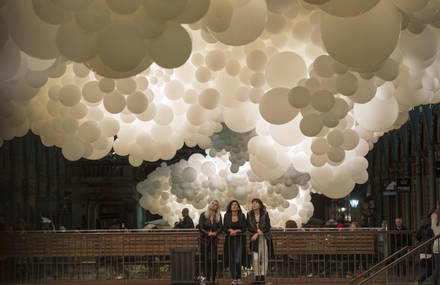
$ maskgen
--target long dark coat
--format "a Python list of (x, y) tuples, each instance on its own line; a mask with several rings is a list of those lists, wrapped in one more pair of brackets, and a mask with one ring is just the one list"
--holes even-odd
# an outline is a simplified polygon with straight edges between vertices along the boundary
[[(205, 218), (205, 214), (204, 212), (200, 215), (198, 227), (200, 234), (200, 241), (202, 245), (208, 245), (212, 244), (217, 245), (218, 237), (219, 233), (223, 230), (221, 215), (219, 220), (215, 220), (214, 223), (211, 223), (209, 218)], [(217, 233), (218, 234), (214, 237), (209, 237), (208, 234), (209, 230)]]
[(269, 251), (268, 255), (270, 258), (274, 258), (274, 248), (273, 244), (272, 235), (270, 231), (271, 228), (270, 219), (267, 211), (260, 212), (260, 220), (257, 228), (257, 225), (254, 211), (253, 210), (247, 213), (247, 220), (248, 230), (250, 233), (250, 250), (253, 252), (258, 252), (258, 241), (252, 241), (251, 238), (259, 229), (263, 232), (265, 238), (266, 238), (268, 250)]

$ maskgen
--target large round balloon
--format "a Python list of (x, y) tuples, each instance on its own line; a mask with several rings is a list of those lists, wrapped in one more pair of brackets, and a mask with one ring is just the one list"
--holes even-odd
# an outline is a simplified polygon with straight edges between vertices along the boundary
[(391, 96), (387, 99), (382, 99), (377, 96), (372, 100), (365, 104), (354, 104), (354, 115), (356, 120), (362, 128), (373, 131), (384, 131), (391, 127), (397, 119), (399, 112), (399, 107), (397, 101), (394, 96)]
[(75, 13), (75, 18), (76, 22), (84, 31), (91, 32), (95, 32), (100, 31), (107, 25), (110, 20), (110, 12), (107, 8), (105, 4), (101, 2), (94, 1), (92, 4), (85, 9)]
[[(237, 46), (248, 44), (258, 38), (262, 33), (266, 24), (267, 14), (267, 6), (265, 0), (252, 0), (254, 1), (249, 1), (244, 5), (233, 10), (233, 12), (229, 27), (225, 30), (219, 33), (211, 32), (217, 40), (228, 45)], [(251, 21), (248, 19), (254, 19)]]
[(235, 108), (229, 108), (225, 107), (223, 111), (223, 116), (225, 123), (229, 128), (235, 132), (242, 133), (250, 131), (255, 128), (258, 118), (259, 118), (258, 113), (258, 105), (252, 104), (242, 104)]
[(400, 9), (404, 11), (409, 14), (414, 12), (420, 10), (426, 6), (430, 0), (420, 0), (416, 1), (412, 0), (391, 0), (393, 3), (395, 5)]
[(128, 22), (124, 22), (116, 22), (110, 25), (100, 33), (98, 48), (98, 53), (103, 63), (112, 69), (118, 72), (127, 72), (136, 68), (142, 61), (145, 56), (146, 47), (145, 46), (144, 41), (137, 29), (136, 26)]
[(58, 25), (66, 22), (72, 20), (72, 13), (61, 6), (59, 2), (56, 2), (44, 0), (32, 0), (32, 5), (35, 13), (39, 18), (48, 23), (54, 25)]
[(307, 73), (307, 69), (304, 60), (297, 54), (293, 52), (281, 52), (274, 55), (269, 61), (266, 66), (265, 73), (268, 84), (272, 87), (281, 87), (292, 88), (298, 83), (300, 79), (305, 78)]
[(275, 141), (281, 145), (287, 146), (291, 146), (296, 145), (302, 142), (305, 138), (302, 133), (298, 131), (300, 122), (302, 117), (299, 115), (289, 122), (285, 124), (279, 125), (270, 125), (269, 130), (272, 137)]
[(152, 16), (162, 20), (170, 20), (177, 17), (182, 14), (189, 0), (163, 0), (159, 1), (155, 0), (143, 0), (143, 6), (146, 12)]
[(152, 61), (149, 56), (145, 56), (139, 64), (135, 68), (125, 72), (117, 71), (113, 69), (104, 63), (98, 55), (92, 59), (88, 61), (86, 65), (92, 70), (98, 74), (104, 77), (117, 79), (118, 78), (126, 78), (140, 73), (146, 69), (151, 65)]
[[(367, 12), (361, 15), (349, 18), (345, 18), (329, 15), (325, 15), (321, 22), (322, 39), (325, 47), (329, 54), (336, 60), (348, 66), (364, 71), (369, 71), (377, 69), (381, 63), (385, 61), (395, 48), (399, 38), (401, 27), (401, 15), (397, 9), (388, 1), (380, 1), (377, 5)], [(336, 2), (340, 0), (334, 0), (331, 2)]]
[(16, 45), (11, 39), (0, 50), (0, 60), (1, 64), (0, 69), (0, 82), (12, 78), (16, 74), (19, 69), (21, 61), (21, 57), (19, 48)]
[(331, 0), (319, 5), (321, 9), (329, 14), (339, 17), (351, 17), (360, 15), (366, 12), (375, 6), (380, 0)]
[(188, 1), (184, 9), (176, 19), (177, 22), (184, 23), (193, 23), (197, 21), (203, 17), (206, 13), (208, 10), (210, 5), (210, 1), (208, 0), (188, 0)]
[(9, 1), (7, 7), (6, 19), (10, 36), (21, 49), (29, 55), (42, 59), (49, 59), (57, 57), (59, 54), (56, 44), (55, 37), (57, 29), (57, 26), (48, 24), (40, 19), (35, 13), (32, 6), (32, 1), (26, 0)]
[(68, 23), (63, 25), (58, 28), (56, 36), (56, 40), (57, 46), (61, 54), (65, 57), (73, 61), (82, 62), (90, 59), (96, 55), (97, 51), (97, 38), (96, 34), (84, 32), (80, 27), (73, 22)]
[(285, 173), (288, 168), (289, 164), (288, 163), (282, 164), (281, 163), (278, 167), (272, 168), (268, 167), (259, 160), (258, 157), (254, 156), (255, 155), (250, 155), (250, 163), (252, 170), (257, 176), (270, 181), (280, 177)]
[(192, 44), (191, 39), (187, 32), (181, 25), (174, 23), (170, 23), (162, 34), (156, 38), (151, 40), (148, 45), (148, 50), (151, 57), (158, 65), (167, 68), (176, 68), (184, 64), (189, 57), (191, 53), (192, 48)]
[(399, 48), (405, 58), (405, 60), (411, 62), (416, 61), (420, 62), (427, 61), (434, 57), (437, 53), (437, 49), (438, 45), (436, 33), (431, 27), (426, 27), (421, 34), (416, 34), (409, 32), (411, 31), (406, 30), (402, 32), (400, 37), (399, 44)]
[(278, 125), (287, 123), (293, 119), (298, 113), (298, 109), (292, 107), (289, 103), (289, 89), (285, 88), (274, 88), (264, 94), (264, 95), (260, 102), (259, 108), (261, 116), (268, 122), (272, 124), (278, 124)]

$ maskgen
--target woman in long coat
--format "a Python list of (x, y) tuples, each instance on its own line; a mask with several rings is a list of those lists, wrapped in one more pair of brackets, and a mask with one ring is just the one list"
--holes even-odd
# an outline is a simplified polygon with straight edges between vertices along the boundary
[(228, 263), (232, 277), (232, 284), (242, 284), (241, 275), (241, 265), (246, 266), (246, 237), (247, 223), (245, 215), (243, 214), (239, 203), (237, 200), (233, 200), (228, 204), (224, 219), (224, 230), (226, 235), (224, 245), (224, 259), (227, 266)]
[(254, 273), (257, 282), (264, 284), (265, 280), (265, 276), (267, 273), (269, 257), (273, 257), (274, 255), (272, 236), (270, 231), (271, 227), (269, 215), (262, 201), (255, 197), (252, 201), (252, 210), (247, 215), (248, 230), (250, 233), (251, 238), (250, 245), (250, 249), (252, 253)]
[(209, 205), (207, 210), (200, 215), (198, 228), (200, 233), (200, 251), (202, 272), (206, 279), (209, 284), (215, 284), (216, 275), (217, 271), (217, 259), (218, 249), (217, 251), (218, 236), (223, 229), (221, 215), (219, 209), (219, 203), (217, 200), (213, 200)]

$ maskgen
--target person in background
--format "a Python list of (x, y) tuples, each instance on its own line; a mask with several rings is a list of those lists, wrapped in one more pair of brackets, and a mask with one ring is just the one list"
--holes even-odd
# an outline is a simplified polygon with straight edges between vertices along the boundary
[(399, 217), (395, 219), (395, 230), (397, 230), (401, 231), (406, 230), (406, 227), (403, 225), (402, 218)]
[(350, 231), (355, 231), (357, 228), (357, 223), (356, 222), (352, 222), (350, 225)]
[(293, 220), (288, 220), (287, 222), (286, 220), (285, 227), (287, 229), (296, 229), (298, 228), (297, 223)]
[(344, 229), (345, 228), (344, 221), (342, 220), (338, 220), (338, 222), (336, 226), (337, 229), (340, 230)]
[[(418, 280), (416, 284), (419, 284), (425, 281), (428, 277), (432, 275), (432, 246), (429, 244), (423, 248), (421, 254), (420, 252), (420, 257), (422, 269), (422, 273)], [(435, 208), (428, 213), (427, 217), (422, 220), (419, 229), (417, 230), (416, 237), (417, 241), (421, 243), (425, 242), (434, 237), (434, 234), (431, 227), (431, 216), (435, 209)]]
[(199, 220), (200, 244), (200, 251), (201, 259), (202, 273), (206, 278), (208, 284), (215, 284), (216, 275), (217, 271), (217, 250), (218, 236), (223, 229), (221, 215), (219, 209), (219, 203), (216, 199), (210, 202), (207, 210), (201, 214)]
[(224, 258), (225, 262), (229, 262), (229, 266), (232, 277), (232, 284), (243, 284), (241, 277), (241, 265), (246, 266), (246, 236), (247, 224), (245, 215), (243, 214), (239, 203), (237, 200), (233, 200), (228, 204), (224, 219), (224, 230), (226, 234), (224, 245)]
[[(392, 254), (400, 250), (401, 249), (411, 245), (411, 234), (404, 225), (401, 217), (397, 217), (395, 220), (395, 225), (393, 230), (390, 235), (390, 239), (391, 245), (390, 244), (391, 254)], [(405, 264), (401, 263), (397, 266), (397, 273), (400, 277), (400, 275), (405, 275), (406, 273), (406, 268)]]
[[(440, 245), (439, 247), (440, 240), (438, 239), (434, 241), (432, 249), (434, 257), (434, 268), (431, 279), (431, 283), (434, 285), (439, 285), (440, 283), (440, 249), (439, 251)], [(431, 218), (431, 228), (433, 232), (434, 236), (436, 236), (440, 234), (440, 223), (439, 219), (440, 215), (440, 211), (439, 202), (437, 202), (437, 206), (436, 210), (432, 213)]]
[(393, 253), (397, 251), (406, 246), (410, 245), (408, 234), (404, 232), (408, 229), (403, 225), (402, 218), (399, 217), (395, 219), (394, 233), (391, 234), (391, 253)]
[(330, 218), (323, 226), (323, 228), (336, 228), (338, 223), (336, 222), (334, 218)]
[(265, 284), (265, 275), (267, 274), (268, 264), (268, 258), (274, 256), (274, 252), (271, 232), (270, 231), (271, 227), (269, 215), (262, 201), (255, 197), (252, 201), (252, 210), (247, 215), (248, 230), (251, 236), (250, 249), (252, 251), (254, 274), (256, 278), (255, 284)]
[(182, 213), (183, 219), (180, 219), (179, 222), (176, 222), (174, 228), (179, 229), (192, 229), (194, 228), (194, 224), (193, 221), (189, 215), (189, 210), (188, 208), (184, 208), (183, 210), (182, 208)]

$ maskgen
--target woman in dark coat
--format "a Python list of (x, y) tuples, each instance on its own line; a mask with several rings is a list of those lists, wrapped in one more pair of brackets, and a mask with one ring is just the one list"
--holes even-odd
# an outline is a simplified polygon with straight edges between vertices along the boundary
[(233, 200), (228, 204), (226, 213), (224, 217), (224, 230), (226, 234), (224, 245), (224, 259), (229, 265), (231, 274), (233, 279), (232, 284), (242, 284), (241, 275), (241, 266), (246, 264), (246, 235), (247, 225), (246, 219), (237, 200)]
[(251, 236), (250, 249), (252, 253), (254, 273), (257, 283), (265, 284), (265, 276), (267, 273), (268, 263), (269, 257), (274, 257), (274, 252), (271, 232), (270, 231), (271, 227), (269, 215), (262, 201), (255, 197), (252, 201), (252, 210), (247, 215), (248, 230)]
[(218, 236), (222, 229), (222, 221), (219, 209), (219, 203), (217, 200), (213, 200), (209, 205), (207, 210), (200, 215), (198, 228), (200, 233), (200, 251), (202, 271), (203, 275), (207, 277), (206, 278), (208, 284), (214, 284), (215, 282), (217, 270), (217, 248)]

